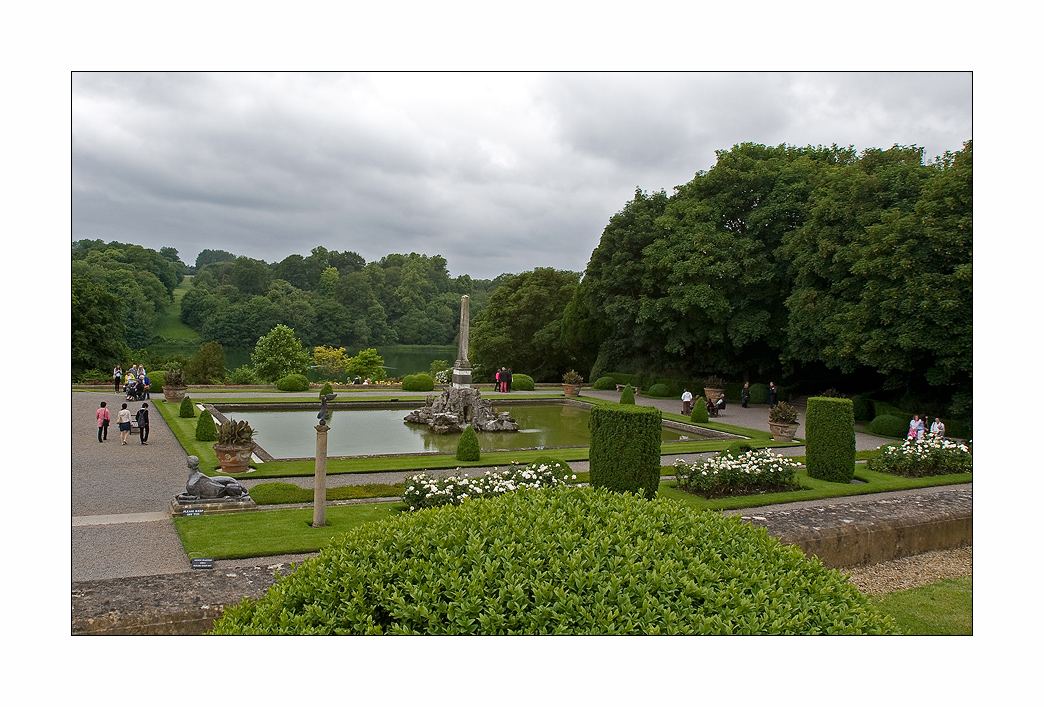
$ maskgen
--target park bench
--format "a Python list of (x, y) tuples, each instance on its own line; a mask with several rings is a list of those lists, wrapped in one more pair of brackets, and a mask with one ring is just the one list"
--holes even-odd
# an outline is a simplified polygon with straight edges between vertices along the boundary
[[(616, 387), (617, 392), (622, 392), (627, 386), (627, 384), (617, 384)], [(633, 390), (636, 396), (640, 394), (640, 388), (635, 387)]]

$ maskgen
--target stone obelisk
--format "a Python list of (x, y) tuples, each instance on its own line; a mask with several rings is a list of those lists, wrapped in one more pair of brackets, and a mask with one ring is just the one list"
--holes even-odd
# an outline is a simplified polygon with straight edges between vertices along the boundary
[(472, 380), (472, 368), (468, 359), (469, 323), (469, 305), (470, 299), (468, 295), (463, 295), (461, 301), (461, 312), (459, 333), (458, 356), (452, 371), (452, 388), (470, 388)]

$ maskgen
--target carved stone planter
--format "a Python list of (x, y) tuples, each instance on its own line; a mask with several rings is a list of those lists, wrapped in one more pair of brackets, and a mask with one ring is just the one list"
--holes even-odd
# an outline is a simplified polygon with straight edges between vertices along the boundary
[(769, 426), (773, 436), (773, 441), (792, 442), (795, 436), (798, 426), (796, 423), (779, 423), (770, 421)]
[(216, 444), (212, 446), (217, 455), (218, 461), (223, 472), (227, 474), (239, 474), (248, 472), (250, 467), (251, 458), (253, 450), (253, 445), (238, 445)]
[(716, 403), (719, 398), (724, 395), (725, 390), (717, 388), (704, 388), (705, 400), (709, 400)]
[(171, 403), (180, 403), (184, 398), (188, 387), (174, 387), (163, 385), (163, 392), (165, 401)]
[(579, 396), (582, 385), (578, 385), (562, 383), (563, 392), (565, 396), (572, 397), (577, 397)]

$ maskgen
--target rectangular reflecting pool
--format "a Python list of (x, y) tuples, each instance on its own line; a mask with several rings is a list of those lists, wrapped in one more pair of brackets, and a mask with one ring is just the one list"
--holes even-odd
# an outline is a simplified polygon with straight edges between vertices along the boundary
[[(405, 415), (418, 406), (414, 405), (401, 409), (337, 409), (329, 420), (328, 455), (332, 457), (419, 453), (424, 452), (451, 454), (456, 452), (460, 434), (437, 435), (426, 426), (404, 422)], [(515, 404), (496, 406), (499, 411), (508, 411), (521, 428), (515, 433), (478, 433), (482, 451), (521, 449), (543, 447), (583, 447), (589, 445), (589, 409), (577, 406), (558, 404)], [(256, 431), (255, 441), (274, 458), (313, 458), (315, 454), (317, 416), (315, 409), (295, 411), (240, 410), (225, 414), (238, 420), (247, 420)], [(704, 439), (697, 434), (663, 426), (662, 437), (664, 442)]]

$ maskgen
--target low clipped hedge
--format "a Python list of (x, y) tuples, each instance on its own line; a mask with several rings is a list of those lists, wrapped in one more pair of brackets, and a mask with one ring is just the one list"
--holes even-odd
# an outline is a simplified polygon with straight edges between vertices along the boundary
[(280, 379), (277, 383), (277, 389), (281, 391), (290, 391), (294, 392), (307, 391), (309, 388), (309, 382), (306, 376), (299, 374), (290, 374)]
[(805, 420), (806, 462), (807, 473), (810, 477), (837, 483), (849, 483), (854, 476), (855, 454), (855, 440), (853, 402), (848, 398), (810, 397), (807, 401)]
[(875, 435), (896, 438), (901, 438), (905, 437), (909, 429), (909, 423), (905, 420), (894, 415), (886, 414), (882, 414), (876, 416), (871, 422), (869, 426), (870, 433)]
[(215, 635), (398, 634), (431, 635), (786, 635), (899, 633), (894, 621), (884, 616), (841, 574), (735, 517), (703, 512), (670, 500), (653, 501), (594, 488), (560, 487), (552, 489), (517, 492), (423, 511), (355, 527), (275, 583), (264, 596), (229, 607), (210, 632)]
[(419, 373), (417, 374), (410, 374), (405, 376), (402, 381), (402, 389), (405, 391), (433, 391), (435, 386), (434, 380), (430, 374), (426, 373)]
[(533, 378), (526, 374), (517, 374), (513, 373), (512, 375), (511, 390), (518, 390), (531, 391), (535, 390), (535, 382)]
[(752, 404), (767, 404), (768, 400), (768, 385), (761, 383), (752, 383), (749, 387), (750, 398), (749, 403)]
[(644, 494), (648, 498), (654, 497), (658, 489), (660, 473), (660, 450), (662, 438), (662, 414), (657, 408), (625, 404), (600, 404), (591, 408), (589, 458), (590, 484), (612, 490)]

